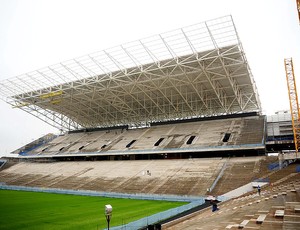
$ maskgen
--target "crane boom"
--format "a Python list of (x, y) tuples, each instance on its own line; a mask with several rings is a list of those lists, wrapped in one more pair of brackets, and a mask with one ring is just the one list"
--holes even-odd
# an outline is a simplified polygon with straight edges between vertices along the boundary
[(297, 92), (295, 77), (292, 58), (288, 58), (284, 59), (286, 75), (289, 97), (290, 104), (290, 108), (292, 120), (292, 126), (293, 130), (295, 147), (296, 153), (296, 158), (297, 156), (299, 151), (300, 145), (300, 118), (299, 113), (300, 115), (299, 106)]

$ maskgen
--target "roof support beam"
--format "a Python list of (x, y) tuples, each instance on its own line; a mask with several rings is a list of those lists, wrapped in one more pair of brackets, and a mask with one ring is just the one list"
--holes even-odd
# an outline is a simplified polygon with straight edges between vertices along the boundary
[(131, 124), (140, 124), (149, 122), (182, 118), (188, 118), (239, 112), (260, 111), (260, 103), (255, 83), (248, 65), (231, 16), (227, 16), (165, 33), (101, 51), (44, 68), (0, 83), (0, 98), (12, 105), (43, 119), (48, 122), (67, 130), (79, 127), (96, 127)]

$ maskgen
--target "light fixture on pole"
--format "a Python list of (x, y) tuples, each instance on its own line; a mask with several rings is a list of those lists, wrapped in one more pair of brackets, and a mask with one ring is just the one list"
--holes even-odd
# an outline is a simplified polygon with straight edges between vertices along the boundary
[(112, 214), (112, 206), (108, 204), (109, 205), (105, 205), (105, 215), (107, 222), (108, 230), (109, 230), (109, 226)]

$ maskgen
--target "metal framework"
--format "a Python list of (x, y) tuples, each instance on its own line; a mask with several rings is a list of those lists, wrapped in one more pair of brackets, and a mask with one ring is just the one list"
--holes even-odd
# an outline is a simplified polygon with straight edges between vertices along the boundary
[(1, 98), (14, 107), (21, 109), (60, 129), (67, 130), (96, 127), (106, 127), (120, 125), (132, 125), (139, 126), (150, 122), (157, 121), (188, 118), (254, 111), (262, 112), (257, 89), (231, 16), (227, 16), (212, 20), (122, 45), (57, 64), (0, 82), (0, 92)]
[(295, 149), (297, 153), (299, 152), (300, 144), (300, 115), (299, 106), (297, 92), (295, 77), (294, 73), (293, 64), (292, 58), (286, 58), (288, 59), (284, 59), (286, 75), (289, 97), (290, 104), (290, 108), (292, 120), (292, 124), (294, 136)]

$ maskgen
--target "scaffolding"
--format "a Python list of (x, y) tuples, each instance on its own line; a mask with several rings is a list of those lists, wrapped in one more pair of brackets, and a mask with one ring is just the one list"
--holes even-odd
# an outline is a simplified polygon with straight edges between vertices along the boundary
[(284, 60), (286, 75), (286, 76), (289, 98), (291, 115), (294, 138), (295, 147), (296, 153), (296, 158), (297, 156), (299, 151), (300, 145), (300, 115), (299, 106), (297, 92), (295, 77), (292, 58), (286, 58)]

